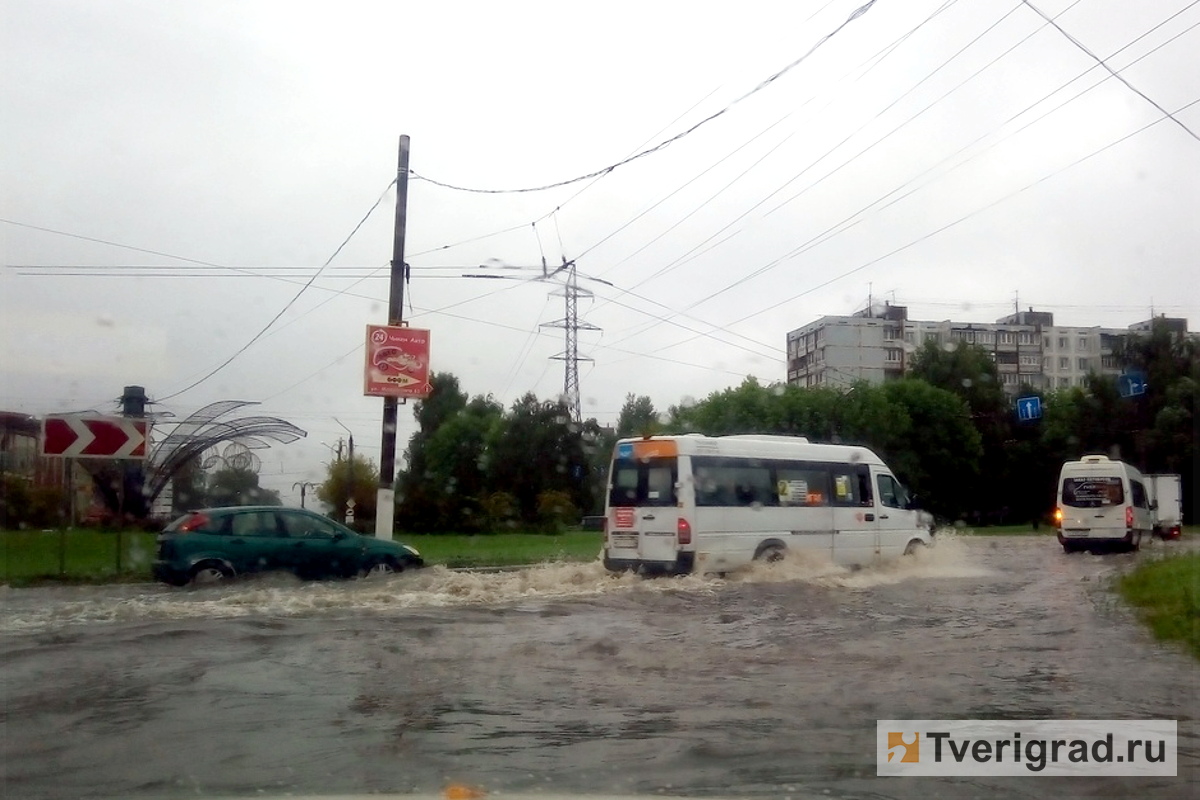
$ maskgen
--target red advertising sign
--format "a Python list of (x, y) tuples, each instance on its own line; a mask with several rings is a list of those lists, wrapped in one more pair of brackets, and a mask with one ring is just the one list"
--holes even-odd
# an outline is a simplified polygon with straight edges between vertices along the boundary
[(426, 398), (431, 390), (429, 378), (430, 334), (428, 330), (397, 326), (368, 325), (366, 353), (364, 395), (370, 396)]
[(76, 415), (60, 417), (49, 417), (43, 420), (42, 441), (42, 455), (81, 458), (99, 458), (142, 459), (146, 458), (148, 424), (146, 420), (121, 417), (89, 416)]

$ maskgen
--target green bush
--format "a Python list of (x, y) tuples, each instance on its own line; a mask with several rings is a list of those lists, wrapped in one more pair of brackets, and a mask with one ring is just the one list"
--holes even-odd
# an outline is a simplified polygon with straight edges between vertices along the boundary
[(538, 527), (545, 532), (556, 534), (562, 533), (568, 526), (576, 523), (581, 515), (568, 492), (549, 490), (540, 493), (537, 498)]
[(33, 527), (52, 527), (63, 523), (66, 518), (66, 496), (62, 488), (34, 485), (30, 479), (10, 473), (5, 473), (0, 484), (0, 527), (10, 529)]

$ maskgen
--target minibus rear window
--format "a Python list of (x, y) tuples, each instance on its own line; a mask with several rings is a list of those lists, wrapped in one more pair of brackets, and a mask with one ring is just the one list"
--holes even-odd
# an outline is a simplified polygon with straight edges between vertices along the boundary
[(1095, 508), (1122, 504), (1124, 500), (1123, 481), (1118, 475), (1109, 477), (1092, 477), (1064, 478), (1062, 485), (1062, 501), (1064, 505), (1080, 508)]
[(611, 507), (646, 506), (677, 506), (675, 487), (677, 476), (676, 458), (651, 458), (651, 459), (629, 460), (622, 459), (614, 461), (609, 503)]

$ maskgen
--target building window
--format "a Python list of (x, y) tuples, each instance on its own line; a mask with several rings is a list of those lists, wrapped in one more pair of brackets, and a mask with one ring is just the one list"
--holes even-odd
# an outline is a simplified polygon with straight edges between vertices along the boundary
[(1069, 338), (1061, 335), (1058, 339), (1058, 349), (1063, 350), (1069, 349)]
[(1034, 337), (1032, 333), (1028, 332), (1021, 332), (1019, 335), (1019, 344), (1034, 344)]
[(1035, 366), (1041, 362), (1037, 355), (1026, 355), (1024, 354), (1020, 356), (1020, 363), (1023, 365)]
[(1082, 372), (1088, 372), (1088, 359), (1082, 357), (1077, 359), (1078, 370)]
[(1069, 357), (1060, 357), (1058, 366), (1060, 371), (1063, 370), (1070, 370), (1070, 361)]
[(906, 331), (904, 335), (904, 339), (907, 343), (912, 344), (914, 343), (914, 331)]
[(1070, 387), (1070, 377), (1058, 377), (1058, 383), (1059, 387)]
[(978, 342), (982, 344), (993, 344), (995, 338), (993, 332), (979, 332), (978, 337)]
[(1014, 338), (1013, 333), (1008, 331), (1004, 331), (999, 333), (999, 338), (998, 340), (1000, 344), (1014, 344)]
[(1046, 335), (1043, 339), (1043, 343), (1044, 349), (1051, 349), (1052, 345), (1052, 338)]
[(899, 329), (892, 326), (885, 326), (884, 331), (884, 337), (885, 341), (895, 340), (899, 338)]
[(1018, 382), (1018, 375), (1011, 373), (1005, 373), (1001, 375), (1003, 385), (1016, 385)]
[(899, 363), (901, 360), (901, 355), (902, 351), (900, 349), (890, 348), (886, 350), (886, 361), (890, 363)]
[(1087, 338), (1083, 337), (1078, 337), (1077, 349), (1082, 352), (1086, 352), (1088, 349), (1088, 343)]
[(924, 335), (924, 342), (936, 342), (938, 339), (938, 334), (935, 332), (926, 332)]
[(1047, 355), (1043, 360), (1043, 371), (1051, 371), (1053, 367), (1053, 357)]

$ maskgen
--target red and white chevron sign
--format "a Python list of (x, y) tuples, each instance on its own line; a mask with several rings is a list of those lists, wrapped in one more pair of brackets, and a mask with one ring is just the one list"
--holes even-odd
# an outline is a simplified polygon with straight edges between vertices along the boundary
[(146, 458), (148, 424), (146, 420), (120, 417), (94, 416), (46, 417), (43, 422), (42, 440), (42, 455), (49, 456), (92, 458), (141, 459)]

